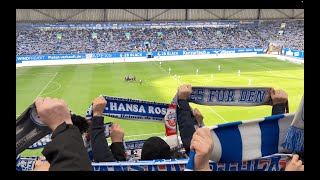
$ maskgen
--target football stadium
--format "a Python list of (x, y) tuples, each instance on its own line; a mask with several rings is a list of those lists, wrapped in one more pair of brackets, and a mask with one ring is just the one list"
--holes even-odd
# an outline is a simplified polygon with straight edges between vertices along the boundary
[[(189, 148), (193, 133), (209, 128), (212, 135), (208, 143), (213, 142), (214, 146), (208, 148), (210, 159), (204, 163), (213, 171), (278, 171), (287, 170), (286, 165), (299, 155), (299, 161), (303, 162), (304, 82), (304, 9), (98, 9), (16, 9), (16, 18), (16, 170), (22, 171), (45, 170), (62, 170), (58, 160), (50, 159), (55, 156), (66, 159), (65, 164), (80, 161), (85, 165), (69, 169), (83, 171), (88, 158), (93, 171), (163, 171), (204, 170), (189, 165), (193, 163), (193, 156), (200, 156), (196, 148), (205, 149), (207, 146)], [(143, 148), (147, 148), (147, 140), (152, 137), (160, 137), (171, 152), (170, 158), (158, 155), (150, 159), (144, 159)], [(64, 108), (81, 117), (87, 129), (83, 132), (72, 117), (73, 125), (66, 125), (65, 130), (61, 130), (64, 123), (53, 129), (50, 123), (60, 118), (62, 104), (60, 98), (67, 104)], [(77, 145), (72, 145), (73, 140), (88, 157), (78, 159), (64, 151), (69, 147), (71, 153)], [(103, 103), (99, 96), (106, 101), (99, 117), (95, 117), (95, 103)], [(103, 122), (100, 126), (103, 141), (98, 141), (98, 134), (92, 135), (98, 127), (96, 123), (102, 116)], [(148, 150), (153, 154), (161, 148), (158, 142), (152, 142)], [(187, 111), (181, 103), (183, 93), (187, 93)], [(102, 156), (113, 156), (106, 160), (99, 160), (98, 153)], [(117, 135), (121, 137), (119, 146), (114, 140)], [(71, 127), (75, 127), (75, 134), (69, 136)], [(195, 108), (202, 117), (200, 125)], [(305, 168), (301, 165), (292, 170), (297, 171)], [(35, 105), (41, 96), (43, 104)], [(180, 153), (180, 157), (172, 156), (173, 152)], [(186, 116), (190, 117), (188, 123), (184, 124)], [(46, 156), (46, 160), (40, 160), (42, 156)], [(46, 162), (46, 166), (42, 166), (40, 162)], [(118, 153), (115, 147), (122, 148)]]

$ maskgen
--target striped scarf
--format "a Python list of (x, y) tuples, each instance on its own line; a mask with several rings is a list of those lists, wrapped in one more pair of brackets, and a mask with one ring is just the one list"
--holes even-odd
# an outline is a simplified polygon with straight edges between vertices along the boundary
[[(210, 159), (216, 162), (229, 163), (235, 162), (239, 162), (256, 159), (266, 156), (272, 155), (278, 153), (289, 153), (288, 149), (283, 148), (282, 145), (285, 141), (289, 126), (292, 124), (296, 115), (294, 112), (289, 114), (282, 114), (265, 117), (264, 118), (246, 121), (241, 121), (223, 124), (210, 127), (214, 143), (214, 146), (211, 157)], [(192, 171), (193, 167), (195, 152), (191, 150), (190, 154), (190, 158), (188, 163), (185, 167)]]
[[(120, 162), (92, 163), (92, 168), (93, 166), (94, 171), (183, 171), (186, 169), (186, 165), (189, 159), (162, 159), (160, 160), (147, 160), (132, 162)], [(209, 165), (212, 171), (278, 171), (282, 170), (285, 166), (289, 156), (280, 154), (275, 154), (275, 155), (258, 159), (245, 161), (237, 163), (219, 163), (211, 161), (210, 160)]]
[(283, 153), (288, 151), (281, 146), (282, 144), (289, 126), (294, 118), (294, 112), (289, 114), (281, 114), (248, 121), (241, 121), (223, 124), (212, 127), (211, 130), (214, 143), (215, 144), (211, 158), (211, 160), (218, 162), (238, 162), (255, 159), (277, 153)]
[(297, 111), (291, 124), (286, 135), (285, 140), (282, 146), (287, 149), (295, 153), (304, 153), (304, 96), (303, 96)]
[[(138, 160), (134, 162), (120, 161), (122, 162), (108, 162), (92, 163), (92, 167), (94, 171), (183, 171), (189, 159), (161, 159), (159, 160)], [(274, 155), (253, 160), (250, 160), (237, 163), (219, 163), (211, 161), (210, 160), (209, 165), (212, 171), (279, 171), (283, 169), (286, 165), (286, 163), (290, 156), (288, 155), (276, 154)], [(16, 167), (17, 171), (32, 171), (35, 163), (38, 157), (22, 157)]]

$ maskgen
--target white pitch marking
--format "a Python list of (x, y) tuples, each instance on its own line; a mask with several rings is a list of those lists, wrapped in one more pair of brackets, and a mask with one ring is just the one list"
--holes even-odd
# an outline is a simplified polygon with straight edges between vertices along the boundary
[(208, 105), (207, 107), (217, 115), (224, 121), (227, 123), (229, 122), (227, 121), (220, 115), (210, 107)]
[(33, 101), (34, 102), (41, 94), (47, 87), (50, 83), (55, 77), (58, 73), (56, 72), (55, 74), (47, 84), (37, 96)]

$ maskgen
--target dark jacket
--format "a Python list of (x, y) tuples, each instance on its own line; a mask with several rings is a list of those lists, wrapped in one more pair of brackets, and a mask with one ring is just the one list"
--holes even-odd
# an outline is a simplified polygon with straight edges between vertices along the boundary
[(93, 158), (95, 162), (106, 162), (125, 161), (126, 159), (125, 152), (123, 143), (118, 142), (116, 143), (112, 143), (111, 147), (111, 151), (108, 145), (108, 143), (105, 136), (104, 117), (98, 117), (100, 116), (96, 117), (93, 117), (90, 127), (91, 139), (91, 145), (93, 154)]
[(89, 159), (88, 154), (84, 146), (81, 134), (77, 126), (68, 124), (64, 122), (56, 128), (51, 137), (52, 141), (47, 144), (42, 152), (46, 159), (50, 164), (49, 171), (92, 171), (91, 163)]
[(110, 147), (112, 153), (114, 158), (118, 161), (126, 161), (126, 157), (125, 148), (123, 142), (114, 142), (116, 143), (112, 143)]
[(289, 113), (288, 101), (287, 103), (281, 104), (277, 104), (272, 107), (272, 115), (282, 114), (287, 113)]
[(177, 120), (178, 125), (181, 139), (184, 147), (186, 151), (186, 155), (187, 153), (189, 156), (191, 140), (194, 132), (195, 132), (195, 127), (193, 126), (197, 125), (197, 122), (195, 117), (193, 114), (189, 105), (189, 103), (187, 100), (179, 99), (178, 98), (178, 102), (177, 115), (178, 115)]
[[(197, 122), (196, 119), (193, 114), (189, 105), (189, 104), (188, 100), (178, 99), (178, 105), (177, 112), (178, 116), (177, 121), (180, 133), (180, 135), (182, 142), (187, 154), (189, 155), (190, 149), (191, 140), (194, 132), (195, 132), (195, 126), (197, 126)], [(288, 112), (288, 103), (284, 103), (286, 104), (278, 104), (273, 106), (272, 109), (272, 115), (281, 114)]]

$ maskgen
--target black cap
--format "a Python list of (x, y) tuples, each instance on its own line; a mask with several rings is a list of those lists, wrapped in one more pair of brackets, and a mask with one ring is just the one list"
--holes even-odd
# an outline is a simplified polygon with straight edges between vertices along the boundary
[(169, 146), (162, 138), (158, 137), (151, 137), (145, 141), (142, 148), (141, 156), (141, 160), (145, 160), (162, 159), (171, 159), (170, 152), (170, 148)]

